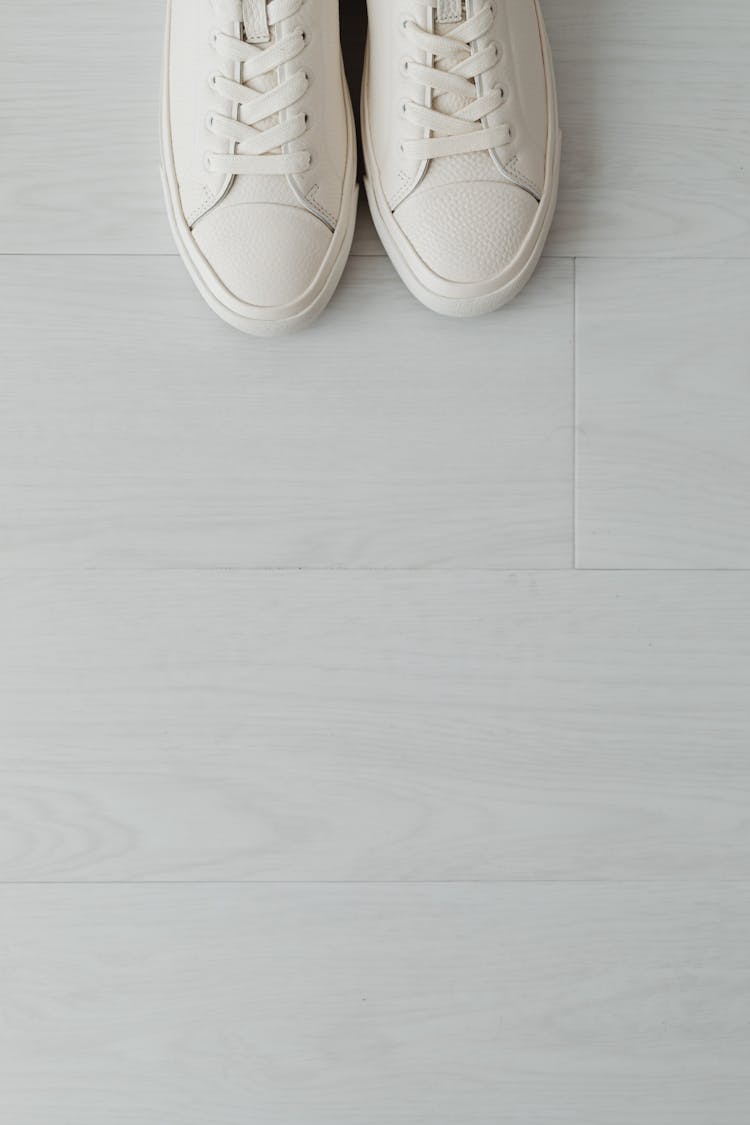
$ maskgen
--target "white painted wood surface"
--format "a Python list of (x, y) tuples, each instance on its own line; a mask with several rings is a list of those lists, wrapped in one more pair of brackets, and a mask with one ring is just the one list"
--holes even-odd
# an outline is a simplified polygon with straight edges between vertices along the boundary
[[(160, 201), (156, 117), (163, 16), (161, 0), (132, 0), (125, 6), (38, 0), (3, 11), (0, 46), (0, 1119), (21, 1125), (746, 1125), (750, 1100), (750, 449), (747, 317), (750, 286), (750, 8), (744, 0), (544, 0), (557, 62), (565, 151), (559, 213), (541, 272), (518, 302), (491, 320), (466, 324), (433, 319), (397, 283), (363, 207), (352, 262), (330, 310), (310, 334), (269, 344), (245, 339), (213, 320), (177, 262)], [(348, 72), (356, 87), (364, 23), (354, 1), (343, 10)]]
[[(0, 421), (0, 561), (7, 565), (164, 566), (565, 567), (572, 560), (573, 452), (573, 271), (571, 262), (546, 262), (532, 285), (501, 321), (480, 321), (465, 338), (449, 320), (438, 320), (406, 294), (387, 259), (353, 259), (331, 309), (311, 331), (282, 341), (251, 341), (220, 323), (196, 294), (178, 259), (158, 257), (54, 257), (0, 258), (1, 315), (8, 375)], [(29, 332), (28, 311), (35, 304), (44, 330)]]
[(554, 51), (564, 143), (560, 206), (547, 252), (598, 257), (746, 257), (750, 255), (750, 74), (750, 6), (743, 0), (603, 0), (548, 0), (543, 6)]
[(384, 1122), (495, 1125), (500, 1121), (555, 1125), (591, 1123), (669, 1125), (746, 1125), (750, 1086), (747, 1064), (747, 1009), (750, 986), (750, 911), (747, 897), (729, 885), (539, 885), (131, 887), (127, 886), (0, 888), (6, 984), (0, 1022), (4, 1114), (16, 1125), (155, 1123), (162, 1125), (241, 1125), (380, 1125)]
[(5, 576), (2, 613), (14, 642), (0, 665), (7, 692), (0, 763), (0, 879), (320, 879), (744, 879), (750, 872), (750, 574), (580, 573), (527, 574), (223, 573), (52, 573)]
[(583, 567), (750, 568), (750, 261), (630, 262), (581, 261), (577, 265), (577, 564)]

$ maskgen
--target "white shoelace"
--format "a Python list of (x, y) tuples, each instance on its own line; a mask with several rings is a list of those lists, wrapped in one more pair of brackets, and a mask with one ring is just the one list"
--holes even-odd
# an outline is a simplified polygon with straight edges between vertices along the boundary
[[(305, 151), (283, 152), (283, 147), (301, 137), (307, 129), (307, 116), (302, 110), (280, 119), (280, 115), (297, 104), (309, 88), (309, 76), (299, 69), (286, 80), (262, 92), (248, 85), (255, 81), (265, 82), (280, 67), (301, 55), (306, 45), (306, 36), (301, 28), (277, 36), (276, 41), (260, 46), (221, 31), (212, 33), (212, 43), (219, 57), (236, 65), (236, 81), (220, 73), (211, 74), (209, 81), (217, 94), (232, 103), (236, 110), (236, 117), (228, 117), (216, 111), (209, 113), (207, 123), (211, 133), (236, 143), (232, 154), (206, 153), (205, 162), (209, 171), (228, 175), (296, 175), (310, 167), (311, 154)], [(270, 0), (267, 6), (268, 26), (272, 29), (299, 12), (303, 0)], [(213, 0), (216, 9), (241, 18), (241, 6), (237, 0)]]
[(402, 26), (406, 35), (415, 48), (433, 59), (432, 65), (425, 65), (412, 59), (404, 60), (404, 74), (428, 91), (431, 98), (435, 95), (451, 95), (463, 105), (454, 112), (446, 112), (410, 101), (403, 103), (402, 112), (408, 120), (430, 132), (432, 137), (403, 141), (402, 150), (406, 156), (419, 161), (500, 148), (511, 141), (511, 128), (506, 124), (487, 126), (484, 121), (505, 102), (505, 92), (498, 86), (480, 94), (481, 77), (493, 69), (499, 57), (499, 48), (495, 43), (474, 50), (474, 44), (492, 29), (496, 7), (491, 0), (479, 12), (442, 34), (427, 31), (406, 17)]

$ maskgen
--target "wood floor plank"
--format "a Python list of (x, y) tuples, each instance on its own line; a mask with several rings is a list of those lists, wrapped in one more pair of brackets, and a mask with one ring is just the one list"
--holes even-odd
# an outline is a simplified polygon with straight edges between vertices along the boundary
[(750, 262), (613, 262), (581, 261), (577, 268), (577, 564), (583, 567), (750, 568), (750, 329), (747, 318)]
[(408, 296), (385, 258), (362, 258), (352, 261), (331, 308), (312, 331), (275, 341), (252, 340), (223, 325), (202, 302), (176, 259), (132, 256), (0, 259), (0, 317), (6, 360), (0, 428), (0, 562), (12, 566), (505, 567), (560, 567), (572, 561), (573, 421), (573, 263), (549, 261), (519, 301), (499, 316), (471, 326), (434, 316)]
[(175, 252), (162, 203), (159, 169), (159, 88), (166, 4), (155, 0), (130, 0), (124, 9), (92, 0), (61, 4), (55, 0), (38, 1), (4, 11), (0, 53), (0, 166), (0, 251), (7, 253), (88, 253)]
[(2, 589), (3, 650), (0, 656), (0, 880), (194, 879), (750, 879), (750, 573), (612, 573), (454, 574), (187, 572), (117, 572), (5, 574)]
[(750, 6), (742, 0), (660, 0), (656, 4), (646, 0), (550, 0), (544, 7), (554, 51), (564, 140), (564, 158), (559, 210), (548, 249), (550, 253), (603, 257), (750, 257), (750, 103)]
[(750, 983), (750, 908), (747, 889), (701, 885), (664, 886), (219, 887), (22, 887), (0, 889), (6, 985), (0, 1025), (0, 1097), (13, 1125), (154, 1122), (164, 1125), (236, 1125), (250, 1121), (273, 1125), (456, 1125), (497, 1125), (498, 1120), (546, 1125), (674, 1125), (745, 1125), (747, 1117)]

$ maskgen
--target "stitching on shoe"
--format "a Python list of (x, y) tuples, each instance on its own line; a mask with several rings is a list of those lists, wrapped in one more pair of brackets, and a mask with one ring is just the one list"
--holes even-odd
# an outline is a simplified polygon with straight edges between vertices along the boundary
[(316, 210), (322, 213), (335, 228), (337, 222), (336, 218), (319, 200), (315, 198), (315, 194), (319, 191), (319, 184), (314, 184), (306, 196), (307, 200), (314, 206)]
[(211, 204), (215, 194), (204, 184), (202, 188), (203, 194), (203, 199), (186, 217), (189, 227), (200, 218), (207, 206)]
[(542, 194), (541, 190), (536, 183), (522, 173), (518, 167), (519, 156), (517, 152), (512, 160), (505, 166), (506, 170), (511, 172), (520, 184), (522, 184), (538, 196)]

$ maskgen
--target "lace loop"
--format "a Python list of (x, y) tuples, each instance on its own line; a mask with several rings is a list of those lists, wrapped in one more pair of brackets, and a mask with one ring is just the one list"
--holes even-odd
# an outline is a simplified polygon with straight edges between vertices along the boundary
[(488, 2), (481, 10), (443, 33), (426, 30), (408, 18), (402, 22), (403, 31), (415, 49), (433, 60), (431, 65), (409, 59), (405, 72), (409, 78), (426, 90), (434, 103), (435, 95), (443, 95), (464, 104), (450, 112), (417, 102), (405, 102), (402, 111), (407, 120), (432, 134), (421, 139), (404, 140), (402, 147), (403, 155), (416, 160), (428, 160), (440, 157), (495, 149), (507, 145), (511, 139), (511, 128), (506, 124), (487, 126), (486, 119), (500, 108), (506, 99), (504, 90), (496, 87), (482, 93), (480, 80), (494, 68), (498, 60), (498, 47), (493, 43), (477, 48), (476, 43), (491, 31), (495, 16), (494, 4)]
[[(284, 33), (278, 32), (275, 39), (262, 47), (225, 31), (216, 31), (210, 40), (220, 59), (236, 66), (235, 78), (219, 72), (211, 76), (211, 84), (216, 93), (235, 107), (235, 116), (229, 117), (215, 110), (208, 116), (207, 127), (215, 135), (232, 143), (234, 151), (229, 153), (207, 153), (204, 160), (209, 171), (231, 175), (294, 175), (305, 171), (310, 165), (310, 153), (305, 151), (285, 152), (284, 147), (302, 137), (307, 129), (307, 115), (304, 111), (290, 112), (303, 98), (309, 87), (309, 77), (299, 69), (283, 81), (270, 85), (271, 75), (301, 55), (306, 45), (306, 36), (301, 28)], [(272, 31), (299, 11), (303, 0), (270, 0), (267, 6), (268, 25)], [(238, 0), (213, 0), (217, 13), (240, 24), (241, 6)]]

